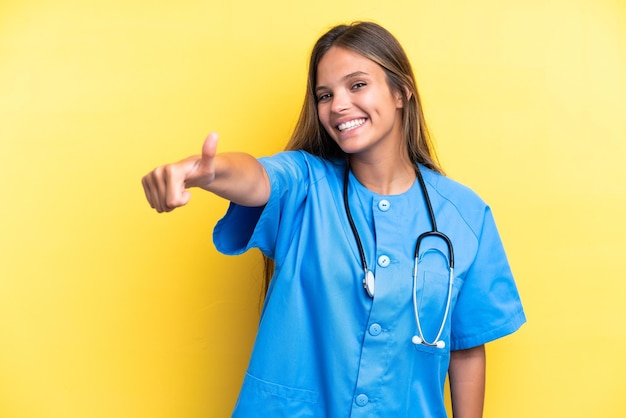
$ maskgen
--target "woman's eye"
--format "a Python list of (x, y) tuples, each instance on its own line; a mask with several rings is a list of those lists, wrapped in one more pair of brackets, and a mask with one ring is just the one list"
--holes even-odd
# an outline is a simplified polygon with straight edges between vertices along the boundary
[(366, 86), (366, 83), (362, 82), (358, 82), (358, 83), (353, 84), (352, 89), (355, 90), (363, 87)]
[(326, 93), (319, 96), (318, 97), (318, 102), (320, 102), (328, 99), (332, 96), (328, 93)]

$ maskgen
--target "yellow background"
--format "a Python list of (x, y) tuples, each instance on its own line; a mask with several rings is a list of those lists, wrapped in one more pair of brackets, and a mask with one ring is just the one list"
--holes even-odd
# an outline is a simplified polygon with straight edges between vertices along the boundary
[(621, 0), (336, 1), (271, 1), (185, 0), (161, 2), (142, 0), (0, 0), (0, 418), (191, 418), (228, 416), (236, 397), (253, 341), (259, 309), (260, 259), (258, 252), (231, 258), (216, 253), (211, 240), (212, 227), (227, 205), (210, 194), (195, 192), (191, 204), (168, 215), (156, 215), (145, 202), (139, 178), (155, 166), (197, 153), (206, 133), (215, 130), (221, 134), (220, 150), (247, 150), (258, 156), (280, 151), (293, 127), (301, 105), (308, 54), (315, 39), (332, 24), (370, 18), (389, 28), (401, 40), (412, 60), (442, 162), (449, 175), (471, 186), (493, 206), (530, 321), (520, 332), (488, 346), (488, 382), (485, 417), (626, 417), (626, 279), (626, 220), (626, 4)]

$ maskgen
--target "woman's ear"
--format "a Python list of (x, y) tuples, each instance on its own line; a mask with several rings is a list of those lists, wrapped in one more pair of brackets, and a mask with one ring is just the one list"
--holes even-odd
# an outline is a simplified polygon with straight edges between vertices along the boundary
[(404, 105), (405, 101), (409, 102), (412, 96), (412, 94), (410, 90), (405, 86), (403, 86), (401, 90), (396, 92), (395, 97), (397, 103), (397, 107), (400, 108), (404, 107)]
[(403, 87), (405, 95), (407, 102), (412, 98), (412, 94), (408, 87), (405, 86)]

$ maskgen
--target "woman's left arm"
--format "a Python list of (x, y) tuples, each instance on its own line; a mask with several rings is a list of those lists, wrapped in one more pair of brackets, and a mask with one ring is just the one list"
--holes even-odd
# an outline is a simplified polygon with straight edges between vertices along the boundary
[(451, 395), (453, 415), (454, 418), (481, 418), (483, 413), (484, 398), (485, 392), (486, 357), (484, 344), (470, 349), (451, 351), (450, 363), (448, 371)]

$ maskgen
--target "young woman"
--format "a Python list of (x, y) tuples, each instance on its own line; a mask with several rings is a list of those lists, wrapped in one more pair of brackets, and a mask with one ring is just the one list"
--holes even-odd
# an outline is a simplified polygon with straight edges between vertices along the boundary
[(211, 133), (205, 141), (201, 155), (155, 169), (142, 179), (147, 199), (157, 212), (168, 212), (189, 202), (189, 187), (199, 187), (230, 200), (232, 205), (214, 229), (214, 241), (220, 252), (237, 255), (255, 246), (276, 264), (268, 289), (253, 352), (233, 416), (243, 417), (445, 417), (444, 382), (449, 374), (454, 417), (481, 417), (485, 383), (485, 343), (516, 331), (525, 321), (522, 305), (489, 207), (474, 192), (442, 175), (429, 140), (414, 76), (405, 52), (389, 32), (372, 22), (334, 27), (320, 38), (312, 51), (304, 107), (286, 152), (258, 159), (244, 153), (216, 153), (217, 136)]

